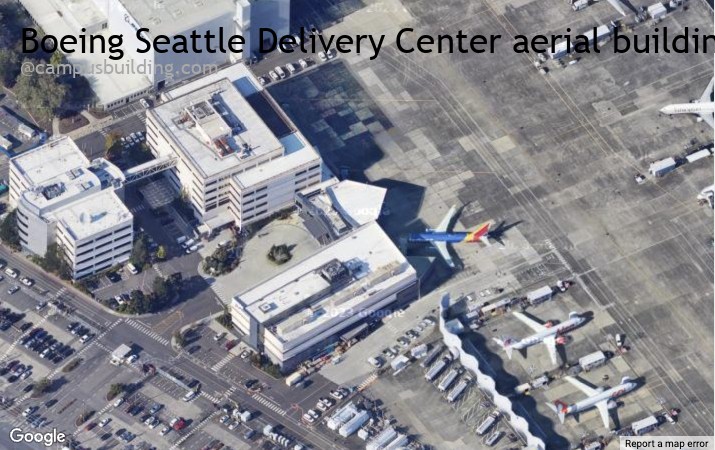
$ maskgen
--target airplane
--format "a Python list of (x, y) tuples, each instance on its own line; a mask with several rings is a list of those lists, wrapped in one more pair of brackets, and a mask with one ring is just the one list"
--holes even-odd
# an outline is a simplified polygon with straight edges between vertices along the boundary
[(713, 90), (713, 85), (715, 81), (713, 77), (700, 99), (692, 103), (678, 104), (673, 104), (663, 107), (659, 112), (670, 115), (677, 114), (696, 114), (711, 127), (714, 127), (715, 101), (714, 103), (711, 97)]
[(448, 243), (470, 243), (481, 242), (490, 247), (489, 232), (492, 222), (488, 221), (481, 224), (471, 231), (459, 232), (451, 232), (447, 231), (450, 227), (452, 221), (457, 211), (457, 206), (452, 206), (440, 223), (435, 229), (428, 229), (420, 233), (412, 233), (408, 235), (407, 241), (411, 243), (428, 243), (434, 246), (449, 267), (454, 268), (455, 264), (449, 253), (447, 246)]
[(562, 335), (578, 327), (584, 323), (586, 318), (575, 312), (569, 313), (569, 319), (563, 322), (553, 325), (549, 322), (542, 324), (517, 311), (512, 314), (535, 331), (535, 333), (518, 341), (511, 338), (501, 339), (493, 338), (506, 352), (509, 359), (512, 359), (512, 353), (514, 349), (522, 351), (529, 347), (538, 343), (544, 343), (547, 347), (553, 364), (558, 365), (556, 346), (557, 343), (563, 343)]
[(617, 10), (623, 17), (627, 16), (627, 15), (623, 7), (624, 5), (618, 0), (607, 0), (609, 4)]
[(608, 389), (604, 387), (594, 388), (570, 376), (563, 377), (569, 382), (585, 393), (588, 397), (574, 404), (569, 405), (559, 400), (547, 404), (558, 416), (561, 423), (564, 423), (565, 416), (569, 414), (574, 415), (578, 421), (578, 414), (583, 411), (593, 407), (597, 408), (601, 416), (604, 426), (609, 430), (609, 414), (608, 410), (617, 407), (615, 399), (631, 391), (637, 387), (637, 384), (628, 377), (623, 377), (619, 385)]
[(698, 201), (703, 203), (707, 202), (712, 210), (713, 206), (714, 208), (715, 185), (711, 185), (701, 190), (697, 197)]

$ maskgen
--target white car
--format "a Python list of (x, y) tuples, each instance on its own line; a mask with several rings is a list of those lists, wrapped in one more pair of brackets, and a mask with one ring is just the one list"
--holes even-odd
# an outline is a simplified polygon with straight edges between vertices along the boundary
[(150, 106), (146, 99), (141, 98), (139, 102), (142, 107), (146, 109), (148, 109)]
[(278, 81), (280, 78), (275, 71), (271, 70), (269, 73), (269, 75), (274, 81)]
[(84, 344), (89, 341), (92, 337), (93, 336), (89, 334), (85, 334), (85, 335), (81, 337), (80, 341), (83, 345)]
[(214, 341), (217, 342), (224, 338), (226, 334), (225, 332), (220, 332), (216, 334), (215, 335), (213, 338)]
[(285, 66), (290, 74), (294, 74), (297, 70), (297, 68), (291, 63), (290, 63)]
[(230, 420), (230, 416), (229, 415), (225, 415), (221, 417), (219, 422), (224, 425)]
[(328, 59), (328, 58), (325, 53), (321, 51), (318, 55), (320, 60), (323, 61), (327, 61)]
[(302, 58), (298, 60), (299, 65), (304, 69), (308, 67), (308, 63), (304, 58), (303, 60)]
[(276, 66), (274, 69), (274, 70), (278, 76), (282, 79), (286, 78), (286, 76), (287, 76), (285, 72), (280, 66)]
[(161, 437), (162, 436), (165, 436), (167, 434), (171, 431), (171, 428), (169, 426), (165, 426), (160, 432)]
[(24, 380), (28, 378), (32, 375), (32, 371), (30, 370), (28, 370), (24, 372), (23, 373), (20, 377), (21, 380)]
[(120, 397), (115, 401), (113, 405), (114, 407), (118, 407), (122, 404), (123, 404), (125, 400), (124, 397)]
[(336, 57), (337, 55), (336, 51), (333, 49), (329, 49), (327, 52), (327, 57), (328, 59), (332, 59)]
[(236, 429), (239, 424), (239, 422), (237, 421), (233, 421), (228, 427), (229, 430), (233, 430)]
[(269, 81), (270, 80), (266, 77), (261, 76), (261, 77), (258, 78), (259, 82), (262, 86), (265, 86)]
[(183, 398), (184, 403), (185, 402), (189, 402), (196, 398), (197, 394), (197, 392), (195, 391), (188, 391)]
[(315, 420), (314, 418), (307, 413), (304, 413), (302, 417), (303, 420), (309, 423), (313, 423)]
[(108, 418), (108, 417), (101, 420), (98, 425), (100, 428), (106, 426), (111, 420), (111, 418)]
[(139, 356), (136, 354), (131, 354), (127, 359), (127, 363), (132, 364), (138, 360)]
[(312, 418), (317, 420), (320, 416), (320, 413), (312, 409), (308, 410), (308, 413)]
[(20, 281), (25, 285), (29, 287), (33, 285), (35, 281), (30, 278), (26, 277), (22, 277)]

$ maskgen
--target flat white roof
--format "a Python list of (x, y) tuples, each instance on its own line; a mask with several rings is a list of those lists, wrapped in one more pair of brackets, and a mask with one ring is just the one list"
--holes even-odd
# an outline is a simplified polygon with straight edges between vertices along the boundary
[[(172, 99), (152, 109), (151, 112), (162, 126), (173, 138), (175, 146), (192, 165), (207, 178), (225, 172), (237, 169), (240, 165), (251, 164), (256, 158), (274, 153), (276, 157), (283, 154), (283, 146), (231, 81), (225, 78), (177, 97), (171, 94), (167, 97)], [(223, 130), (215, 121), (209, 120), (203, 123), (190, 120), (183, 121), (182, 117), (188, 109), (200, 104), (212, 104), (217, 102), (226, 114), (217, 114), (221, 117), (234, 116), (239, 125), (228, 140), (238, 150), (221, 157), (214, 143), (206, 136)], [(247, 148), (251, 150), (244, 153), (242, 148)]]
[(268, 163), (263, 164), (236, 175), (234, 178), (243, 189), (260, 184), (273, 178), (312, 162), (320, 163), (320, 157), (311, 146), (298, 151), (273, 160)]
[(152, 35), (156, 36), (160, 34), (172, 35), (193, 29), (218, 17), (229, 14), (232, 18), (236, 10), (233, 0), (119, 0), (137, 22), (139, 26), (149, 28)]
[[(376, 222), (371, 222), (327, 246), (322, 248), (296, 265), (266, 281), (236, 296), (234, 300), (245, 305), (246, 309), (258, 322), (263, 323), (291, 308), (295, 307), (316, 294), (322, 292), (329, 287), (329, 283), (316, 271), (336, 259), (352, 267), (355, 280), (345, 287), (322, 298), (312, 298), (313, 306), (295, 314), (276, 326), (284, 330), (282, 338), (289, 339), (288, 334), (305, 332), (306, 327), (313, 327), (320, 323), (320, 316), (312, 313), (321, 310), (326, 313), (321, 316), (326, 319), (334, 317), (331, 311), (336, 308), (335, 303), (339, 303), (340, 308), (354, 307), (366, 299), (374, 288), (384, 282), (394, 283), (393, 278), (413, 276), (415, 271), (407, 262), (404, 256)], [(297, 322), (303, 322), (299, 327), (295, 326)]]
[(377, 220), (380, 214), (387, 189), (349, 180), (344, 180), (339, 183), (326, 189), (326, 191), (333, 201), (333, 206), (355, 227)]
[[(114, 61), (109, 59), (110, 53), (81, 53), (77, 51), (65, 55), (70, 64), (86, 69), (81, 71), (88, 81), (101, 104), (105, 105), (133, 94), (150, 88), (152, 84), (148, 77), (125, 68), (121, 73), (114, 73), (108, 74), (103, 69), (101, 74), (90, 74), (86, 68), (96, 65), (103, 67), (105, 63), (111, 66), (126, 66), (128, 61)], [(76, 35), (77, 32), (58, 11), (62, 11), (61, 0), (22, 0), (23, 5), (45, 33), (57, 36)], [(103, 30), (101, 34), (106, 37), (111, 34), (110, 30)]]
[(106, 189), (82, 198), (52, 213), (57, 221), (62, 223), (77, 241), (97, 234), (132, 219), (132, 214), (112, 189)]
[(17, 170), (24, 175), (31, 185), (42, 185), (63, 174), (72, 169), (89, 166), (89, 160), (76, 145), (72, 139), (66, 136), (64, 136), (58, 139), (53, 140), (39, 147), (21, 154), (11, 159), (11, 163)]

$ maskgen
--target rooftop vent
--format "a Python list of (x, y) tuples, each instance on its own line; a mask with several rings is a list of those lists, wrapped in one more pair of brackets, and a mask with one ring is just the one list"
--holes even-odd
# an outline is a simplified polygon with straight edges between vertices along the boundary
[(333, 284), (344, 280), (350, 276), (350, 273), (343, 263), (336, 259), (334, 259), (327, 263), (320, 269), (320, 273), (323, 278), (330, 283)]
[(274, 304), (272, 303), (264, 303), (259, 306), (259, 310), (264, 313), (266, 313), (270, 311), (274, 308)]
[(42, 189), (42, 193), (44, 197), (48, 200), (54, 199), (64, 193), (65, 189), (64, 184), (60, 183), (49, 185)]

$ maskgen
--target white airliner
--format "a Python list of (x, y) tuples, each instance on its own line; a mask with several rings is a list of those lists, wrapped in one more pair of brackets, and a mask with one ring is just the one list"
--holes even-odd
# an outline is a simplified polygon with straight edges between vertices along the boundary
[(604, 425), (609, 430), (609, 409), (616, 407), (615, 399), (635, 389), (638, 386), (628, 377), (622, 378), (621, 383), (617, 386), (607, 389), (603, 387), (594, 388), (570, 376), (563, 377), (583, 392), (589, 397), (571, 405), (569, 405), (559, 400), (547, 404), (558, 416), (561, 423), (564, 423), (565, 416), (570, 414), (577, 417), (580, 412), (596, 406), (600, 414)]
[(715, 78), (713, 78), (700, 98), (700, 99), (692, 103), (678, 104), (672, 104), (664, 107), (659, 111), (669, 115), (676, 114), (696, 114), (712, 128), (714, 124), (715, 103), (712, 98), (713, 86)]
[(710, 185), (702, 190), (698, 195), (697, 199), (702, 202), (706, 202), (709, 204), (710, 208), (714, 208), (715, 185)]
[(518, 312), (512, 314), (536, 332), (532, 335), (518, 341), (508, 338), (502, 340), (497, 338), (493, 338), (506, 352), (509, 359), (511, 359), (513, 350), (524, 350), (533, 345), (543, 342), (547, 347), (553, 364), (557, 366), (558, 362), (556, 347), (557, 339), (562, 335), (573, 329), (579, 327), (586, 319), (576, 312), (569, 313), (569, 319), (558, 324), (552, 325), (550, 323), (542, 324)]

